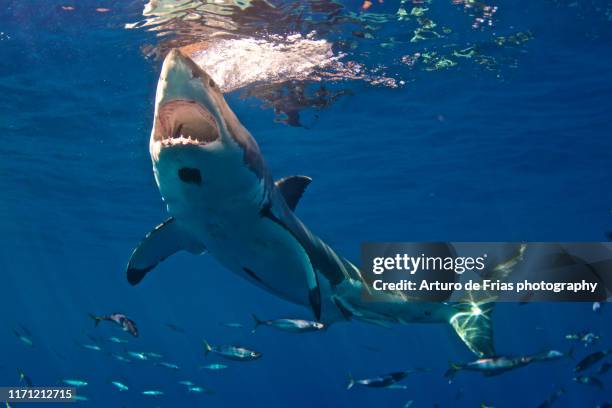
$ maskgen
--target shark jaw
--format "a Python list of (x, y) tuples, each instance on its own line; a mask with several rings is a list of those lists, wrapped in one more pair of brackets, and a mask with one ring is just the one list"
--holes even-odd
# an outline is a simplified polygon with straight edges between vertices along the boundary
[(218, 88), (212, 79), (190, 59), (177, 50), (172, 50), (165, 59), (157, 88), (154, 124), (150, 140), (150, 151), (153, 162), (158, 162), (161, 150), (180, 147), (195, 147), (203, 149), (208, 145), (221, 140), (223, 131), (226, 128), (218, 101), (223, 98)]
[(219, 131), (217, 123), (211, 113), (204, 107), (196, 101), (192, 100), (172, 100), (161, 105), (157, 114), (157, 123), (154, 129), (153, 136), (153, 142), (160, 142), (162, 147), (192, 144), (202, 146), (215, 141), (219, 138)]

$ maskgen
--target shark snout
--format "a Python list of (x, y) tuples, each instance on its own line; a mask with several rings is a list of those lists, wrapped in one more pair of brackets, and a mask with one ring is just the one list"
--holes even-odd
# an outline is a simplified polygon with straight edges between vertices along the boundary
[(222, 99), (221, 93), (214, 80), (189, 57), (177, 49), (173, 49), (168, 54), (165, 59), (163, 64), (157, 91), (156, 102), (158, 106), (174, 99), (195, 100), (216, 116), (220, 97)]

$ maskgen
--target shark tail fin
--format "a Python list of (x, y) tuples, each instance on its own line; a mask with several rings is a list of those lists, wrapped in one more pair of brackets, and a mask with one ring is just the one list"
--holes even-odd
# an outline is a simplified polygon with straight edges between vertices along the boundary
[(102, 319), (100, 317), (96, 316), (93, 314), (89, 313), (89, 317), (94, 321), (94, 327), (97, 327)]
[(260, 319), (254, 314), (252, 314), (252, 317), (254, 321), (254, 326), (252, 330), (252, 332), (256, 332), (255, 331), (260, 325), (264, 323), (261, 319)]
[(471, 303), (460, 303), (454, 306), (457, 311), (451, 317), (449, 322), (457, 334), (461, 339), (473, 353), (480, 357), (494, 356), (495, 352), (493, 342), (493, 331), (491, 315), (494, 303), (480, 304), (469, 302)]
[(447, 371), (445, 372), (444, 377), (449, 379), (449, 382), (453, 382), (452, 381), (459, 370), (460, 371), (462, 367), (458, 364), (454, 363), (451, 362)]
[(212, 348), (210, 344), (205, 340), (203, 340), (204, 348), (204, 352), (206, 357), (212, 350)]
[(351, 389), (355, 384), (354, 378), (353, 377), (351, 373), (349, 371), (348, 375), (348, 379), (347, 390)]

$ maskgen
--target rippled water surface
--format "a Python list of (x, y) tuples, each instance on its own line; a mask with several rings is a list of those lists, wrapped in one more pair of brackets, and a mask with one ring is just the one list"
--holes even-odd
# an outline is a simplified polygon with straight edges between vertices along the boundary
[[(612, 398), (610, 374), (602, 375), (604, 390), (572, 382), (574, 362), (568, 359), (529, 367), (494, 378), (466, 374), (450, 385), (443, 377), (449, 362), (473, 358), (447, 326), (415, 324), (388, 329), (358, 323), (336, 324), (323, 333), (296, 335), (263, 329), (251, 334), (251, 312), (264, 317), (312, 317), (306, 309), (284, 302), (226, 271), (210, 257), (178, 254), (159, 266), (143, 284), (133, 288), (125, 280), (125, 265), (136, 243), (167, 216), (153, 178), (148, 150), (155, 88), (163, 56), (172, 47), (183, 47), (226, 88), (228, 102), (257, 141), (275, 178), (302, 173), (314, 178), (296, 213), (338, 252), (358, 263), (361, 241), (601, 241), (612, 228), (612, 53), (612, 9), (606, 1), (475, 1), (329, 1), (210, 4), (193, 1), (18, 1), (6, 0), (0, 8), (0, 170), (0, 385), (18, 385), (20, 369), (37, 385), (56, 385), (64, 378), (86, 379), (84, 406), (267, 406), (402, 407), (411, 399), (414, 406), (537, 406), (562, 387), (567, 391), (554, 406), (593, 407)], [(590, 304), (503, 304), (495, 312), (495, 339), (499, 353), (519, 355), (550, 349), (569, 350), (565, 334), (586, 330), (602, 335), (599, 343), (589, 348), (574, 344), (577, 358), (611, 345), (610, 307), (593, 314)], [(215, 371), (197, 369), (218, 360), (203, 355), (202, 339), (215, 343), (240, 343), (264, 353), (260, 360)], [(432, 369), (407, 378), (405, 390), (346, 389), (348, 372), (359, 378), (417, 367)], [(137, 321), (141, 335), (125, 345), (108, 342), (110, 336), (128, 338), (109, 324), (95, 328), (87, 313), (103, 314), (121, 310)], [(156, 352), (181, 369), (177, 371), (146, 361), (121, 362), (112, 356), (129, 351)], [(210, 395), (186, 391), (180, 380), (189, 380), (215, 392)], [(142, 390), (163, 390), (163, 397), (143, 397)], [(122, 381), (131, 389), (120, 393), (109, 381)], [(20, 341), (13, 331), (30, 336), (33, 348)], [(243, 329), (223, 327), (220, 322), (241, 322)], [(100, 346), (100, 351), (83, 348), (84, 344)]]

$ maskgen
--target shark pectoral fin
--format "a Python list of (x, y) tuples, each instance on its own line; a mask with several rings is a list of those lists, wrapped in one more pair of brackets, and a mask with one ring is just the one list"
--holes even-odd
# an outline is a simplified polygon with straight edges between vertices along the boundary
[(157, 264), (173, 254), (181, 250), (186, 250), (193, 253), (201, 253), (206, 250), (202, 245), (194, 241), (179, 228), (173, 217), (170, 217), (147, 234), (133, 252), (130, 258), (127, 268), (127, 277), (128, 281), (131, 285), (135, 285), (139, 283), (149, 271), (153, 269)]
[(313, 311), (315, 317), (318, 322), (321, 317), (321, 308), (322, 310), (321, 302), (322, 304), (321, 293), (318, 278), (315, 269), (310, 269), (307, 273), (308, 293), (308, 297), (310, 305)]
[(294, 211), (305, 190), (312, 180), (310, 177), (298, 175), (299, 176), (290, 176), (274, 182), (281, 193), (290, 209)]

